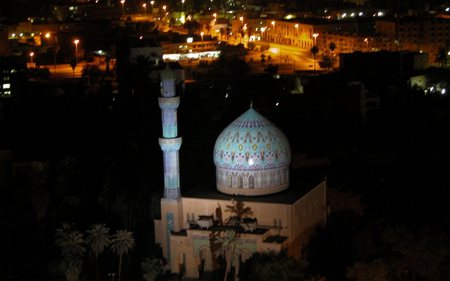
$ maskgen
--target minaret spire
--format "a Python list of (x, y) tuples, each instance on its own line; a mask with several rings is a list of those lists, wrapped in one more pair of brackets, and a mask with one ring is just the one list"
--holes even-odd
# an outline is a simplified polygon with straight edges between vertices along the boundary
[(163, 134), (162, 138), (159, 138), (159, 143), (163, 153), (164, 177), (164, 199), (179, 199), (181, 196), (180, 191), (179, 168), (179, 151), (182, 142), (182, 138), (178, 137), (177, 118), (177, 111), (180, 101), (180, 97), (176, 96), (175, 83), (175, 74), (173, 70), (171, 70), (167, 62), (167, 67), (160, 72), (161, 80), (161, 97), (159, 97), (159, 103), (162, 113), (162, 128)]

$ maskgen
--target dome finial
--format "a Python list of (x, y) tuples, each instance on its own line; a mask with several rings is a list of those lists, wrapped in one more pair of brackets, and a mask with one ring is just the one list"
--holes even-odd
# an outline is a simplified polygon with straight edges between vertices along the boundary
[(253, 100), (251, 99), (250, 106), (251, 110), (253, 107)]

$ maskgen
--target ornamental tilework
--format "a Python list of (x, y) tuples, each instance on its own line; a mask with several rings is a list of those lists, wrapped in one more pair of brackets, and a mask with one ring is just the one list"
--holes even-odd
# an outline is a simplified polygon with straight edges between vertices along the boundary
[[(223, 189), (230, 189), (231, 194), (235, 192), (235, 189), (254, 189), (256, 195), (268, 194), (280, 191), (288, 187), (289, 183), (289, 167), (291, 159), (290, 148), (288, 141), (284, 134), (273, 124), (261, 115), (251, 108), (226, 127), (216, 140), (214, 151), (214, 162), (216, 166), (216, 178), (218, 190), (228, 193)], [(245, 191), (245, 195), (251, 195), (252, 191)]]
[(231, 169), (261, 169), (274, 168), (290, 165), (290, 148), (288, 140), (282, 132), (273, 124), (253, 109), (249, 109), (229, 125), (219, 136), (216, 141), (214, 149), (214, 161), (217, 167), (221, 167)]

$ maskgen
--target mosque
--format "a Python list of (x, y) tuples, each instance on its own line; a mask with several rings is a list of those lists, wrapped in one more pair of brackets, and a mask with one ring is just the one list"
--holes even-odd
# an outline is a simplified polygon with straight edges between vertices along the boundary
[(216, 191), (195, 190), (186, 194), (181, 195), (179, 172), (179, 150), (183, 141), (177, 131), (177, 110), (181, 98), (175, 94), (175, 73), (168, 67), (161, 71), (161, 96), (159, 100), (162, 116), (163, 137), (159, 138), (159, 143), (163, 153), (164, 179), (164, 196), (161, 200), (161, 218), (154, 221), (156, 243), (160, 244), (165, 258), (172, 273), (182, 273), (187, 277), (198, 278), (200, 271), (211, 271), (216, 269), (211, 244), (212, 234), (224, 228), (224, 222), (231, 214), (225, 211), (226, 206), (240, 202), (251, 209), (253, 215), (247, 223), (240, 221), (239, 238), (236, 246), (242, 262), (249, 258), (254, 252), (277, 251), (286, 248), (292, 256), (299, 257), (302, 249), (315, 227), (326, 223), (326, 181), (322, 179), (290, 186), (290, 177), (291, 149), (286, 136), (273, 124), (251, 107), (224, 129), (217, 139), (212, 153), (216, 171)]

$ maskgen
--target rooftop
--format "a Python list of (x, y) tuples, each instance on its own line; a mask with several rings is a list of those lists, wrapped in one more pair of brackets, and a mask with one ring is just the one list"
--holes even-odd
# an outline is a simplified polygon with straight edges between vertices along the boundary
[(273, 203), (284, 204), (292, 204), (302, 197), (314, 188), (323, 181), (323, 178), (316, 177), (316, 178), (293, 180), (295, 181), (290, 184), (289, 188), (281, 192), (273, 194), (261, 196), (234, 196), (221, 193), (215, 189), (215, 185), (213, 188), (198, 187), (182, 195), (185, 198), (195, 198), (206, 199), (225, 200), (229, 200), (233, 199), (238, 201), (255, 202)]

